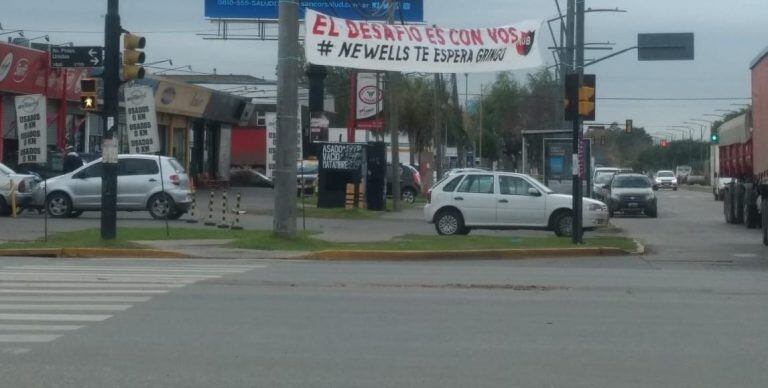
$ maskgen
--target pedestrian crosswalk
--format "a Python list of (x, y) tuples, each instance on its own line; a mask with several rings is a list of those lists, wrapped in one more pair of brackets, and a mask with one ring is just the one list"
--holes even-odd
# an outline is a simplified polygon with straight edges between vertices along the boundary
[(128, 310), (136, 304), (142, 303), (200, 281), (219, 278), (265, 267), (265, 265), (256, 265), (173, 263), (132, 266), (130, 262), (123, 265), (112, 263), (106, 265), (85, 262), (47, 265), (12, 265), (0, 267), (0, 357), (20, 355), (30, 352), (33, 345), (54, 341), (68, 334), (109, 319)]

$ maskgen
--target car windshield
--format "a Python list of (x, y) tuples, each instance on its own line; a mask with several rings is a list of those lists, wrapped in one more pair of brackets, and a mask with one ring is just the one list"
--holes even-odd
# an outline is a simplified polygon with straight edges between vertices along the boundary
[(599, 174), (595, 177), (594, 183), (599, 184), (604, 184), (608, 183), (615, 174), (611, 172), (605, 172), (601, 173), (597, 173)]
[(2, 164), (0, 164), (0, 172), (7, 175), (12, 174), (14, 174), (14, 171)]
[(659, 177), (674, 177), (674, 174), (670, 171), (661, 171), (656, 175)]
[(640, 176), (616, 176), (613, 180), (612, 187), (617, 188), (649, 188), (651, 185), (647, 178)]

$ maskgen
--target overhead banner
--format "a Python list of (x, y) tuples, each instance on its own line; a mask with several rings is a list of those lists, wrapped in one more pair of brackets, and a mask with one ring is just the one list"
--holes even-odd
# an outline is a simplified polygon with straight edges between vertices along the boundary
[(131, 153), (148, 154), (160, 152), (160, 142), (157, 123), (157, 116), (155, 104), (155, 97), (151, 87), (142, 85), (129, 86), (124, 89), (125, 96), (126, 116), (129, 149)]
[(383, 83), (382, 76), (376, 73), (366, 72), (361, 72), (357, 74), (356, 100), (356, 128), (364, 129), (379, 130), (383, 129), (383, 90), (382, 92)]
[(307, 9), (305, 27), (305, 51), (308, 62), (319, 65), (389, 71), (439, 73), (466, 73), (506, 71), (534, 68), (544, 65), (540, 49), (543, 34), (537, 32), (542, 24), (540, 20), (526, 21), (502, 27), (482, 28), (445, 28), (405, 25), (390, 25), (378, 22), (358, 21), (333, 17)]
[[(335, 0), (331, 1), (299, 0), (299, 19), (304, 20), (306, 10), (310, 8), (336, 15), (336, 16), (351, 19), (386, 20), (388, 15), (388, 4), (381, 0)], [(278, 20), (278, 9), (279, 5), (277, 0), (205, 0), (204, 9), (205, 17), (215, 19), (245, 19)], [(408, 22), (424, 22), (424, 7), (423, 0), (399, 0), (395, 15), (396, 20)]]
[(47, 135), (46, 100), (42, 94), (16, 96), (15, 101), (19, 147), (19, 164), (45, 164), (47, 161)]

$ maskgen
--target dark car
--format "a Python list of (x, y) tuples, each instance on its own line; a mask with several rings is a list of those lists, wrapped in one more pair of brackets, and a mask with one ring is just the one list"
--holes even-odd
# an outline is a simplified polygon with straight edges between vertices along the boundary
[[(401, 175), (400, 176), (400, 186), (401, 198), (406, 202), (410, 204), (414, 203), (418, 195), (421, 191), (421, 179), (420, 174), (416, 168), (410, 165), (400, 164)], [(391, 164), (387, 163), (387, 175), (386, 179), (387, 183), (387, 195), (390, 196), (392, 192), (391, 186), (392, 178), (392, 171)]]
[(593, 198), (604, 202), (608, 202), (606, 196), (607, 190), (603, 187), (608, 184), (616, 173), (615, 171), (600, 171), (595, 174), (593, 185)]
[(655, 192), (659, 188), (653, 185), (649, 178), (640, 174), (618, 174), (613, 177), (610, 183), (603, 187), (608, 190), (607, 202), (609, 207), (609, 215), (612, 216), (616, 212), (629, 213), (643, 213), (652, 218), (656, 218), (658, 215), (657, 198)]

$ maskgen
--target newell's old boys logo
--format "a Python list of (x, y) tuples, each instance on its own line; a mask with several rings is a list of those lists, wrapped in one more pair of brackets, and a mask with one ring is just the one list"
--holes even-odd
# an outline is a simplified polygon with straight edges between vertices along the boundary
[(21, 102), (18, 107), (24, 114), (31, 114), (37, 111), (38, 106), (40, 101), (36, 98), (32, 97), (25, 97)]
[(29, 61), (25, 58), (21, 58), (17, 63), (13, 74), (13, 78), (15, 82), (19, 83), (23, 82), (27, 75), (29, 71)]
[(359, 92), (359, 100), (366, 104), (372, 104), (370, 105), (376, 104), (382, 100), (382, 94), (377, 86), (364, 86)]
[(13, 53), (9, 52), (3, 59), (0, 63), (0, 82), (1, 82), (6, 78), (10, 71), (14, 56)]
[(525, 56), (529, 54), (532, 48), (534, 41), (535, 31), (534, 30), (526, 32), (522, 32), (520, 38), (516, 44), (516, 47), (518, 54)]
[(133, 89), (127, 99), (127, 101), (131, 103), (131, 104), (135, 106), (139, 105), (143, 103), (147, 96), (146, 91), (141, 89)]

